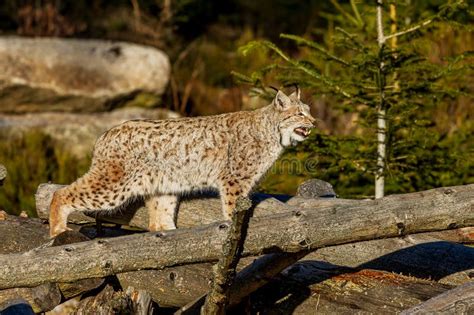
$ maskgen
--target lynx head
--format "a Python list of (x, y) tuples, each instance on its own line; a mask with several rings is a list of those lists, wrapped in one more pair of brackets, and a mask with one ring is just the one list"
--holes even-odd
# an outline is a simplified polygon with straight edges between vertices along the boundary
[(280, 133), (280, 142), (282, 146), (286, 146), (295, 145), (308, 137), (314, 125), (315, 119), (311, 115), (309, 106), (300, 100), (300, 90), (298, 89), (287, 97), (282, 91), (278, 91), (272, 104), (279, 115), (279, 120), (278, 129)]

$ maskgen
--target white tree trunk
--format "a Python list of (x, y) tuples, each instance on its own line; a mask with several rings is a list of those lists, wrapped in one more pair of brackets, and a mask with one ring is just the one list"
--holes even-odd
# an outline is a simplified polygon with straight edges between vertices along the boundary
[[(382, 86), (382, 79), (379, 77), (380, 99), (380, 103), (377, 109), (377, 139), (378, 143), (377, 148), (377, 167), (375, 179), (375, 197), (376, 199), (384, 197), (384, 193), (385, 179), (384, 174), (386, 154), (386, 134), (387, 126), (385, 105), (384, 98), (385, 98), (384, 91), (384, 86)], [(383, 30), (382, 13), (382, 0), (377, 0), (377, 41), (381, 50), (386, 40)], [(383, 61), (381, 61), (379, 67), (379, 75), (382, 76), (384, 65)]]

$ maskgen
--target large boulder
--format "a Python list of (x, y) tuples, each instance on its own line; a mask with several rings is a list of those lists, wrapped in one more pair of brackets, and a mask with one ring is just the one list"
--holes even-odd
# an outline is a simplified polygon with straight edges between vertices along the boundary
[(0, 114), (0, 134), (6, 135), (12, 139), (16, 136), (29, 131), (40, 131), (49, 136), (59, 145), (60, 145), (67, 151), (79, 158), (83, 157), (90, 153), (94, 143), (101, 134), (112, 127), (128, 120), (137, 119), (159, 119), (176, 118), (180, 115), (167, 109), (150, 109), (134, 107), (125, 107), (108, 112), (94, 113), (61, 113), (57, 112), (35, 113), (30, 113), (21, 115), (9, 114)]
[(50, 110), (69, 111), (85, 111), (90, 112), (110, 109), (114, 102), (129, 97), (138, 91), (145, 91), (160, 94), (164, 92), (170, 76), (170, 63), (167, 55), (158, 49), (130, 43), (95, 40), (48, 38), (26, 38), (11, 36), (0, 38), (0, 111), (18, 113)]

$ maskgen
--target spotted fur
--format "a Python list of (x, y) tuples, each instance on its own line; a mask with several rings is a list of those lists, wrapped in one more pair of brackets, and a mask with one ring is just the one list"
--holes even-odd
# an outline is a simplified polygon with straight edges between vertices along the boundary
[(280, 155), (285, 147), (304, 140), (313, 126), (314, 119), (309, 112), (309, 107), (299, 100), (299, 93), (294, 93), (289, 96), (280, 91), (268, 106), (252, 111), (242, 111), (214, 116), (160, 120), (135, 120), (126, 122), (107, 131), (96, 141), (91, 167), (87, 173), (68, 186), (55, 192), (50, 209), (50, 233), (52, 237), (68, 229), (66, 224), (69, 213), (73, 211), (96, 210), (110, 210), (118, 208), (132, 198), (140, 196), (145, 198), (150, 218), (149, 229), (153, 231), (165, 229), (174, 229), (179, 195), (195, 190), (214, 188), (220, 192), (224, 217), (229, 219), (238, 197), (248, 195), (254, 185), (271, 166)]

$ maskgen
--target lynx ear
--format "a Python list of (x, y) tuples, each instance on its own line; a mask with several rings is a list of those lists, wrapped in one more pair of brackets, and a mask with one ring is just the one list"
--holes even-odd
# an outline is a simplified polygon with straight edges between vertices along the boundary
[(279, 110), (282, 111), (287, 109), (291, 106), (291, 102), (290, 98), (281, 91), (278, 91), (273, 102), (275, 107)]
[(295, 85), (296, 90), (291, 94), (290, 95), (289, 97), (292, 98), (299, 100), (300, 100), (301, 95), (301, 91), (297, 85)]

